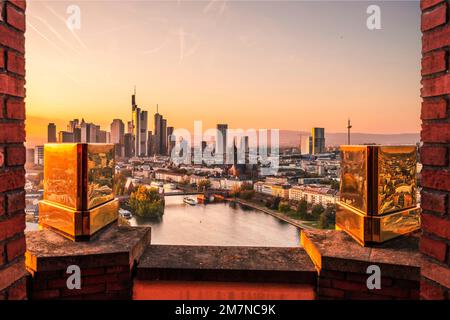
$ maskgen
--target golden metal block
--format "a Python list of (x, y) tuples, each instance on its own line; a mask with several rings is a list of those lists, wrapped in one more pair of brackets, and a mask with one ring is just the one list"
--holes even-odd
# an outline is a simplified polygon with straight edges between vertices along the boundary
[(88, 238), (99, 230), (117, 219), (118, 213), (118, 201), (114, 199), (114, 145), (110, 144), (67, 143), (69, 144), (46, 144), (44, 148), (44, 200), (39, 203), (39, 221), (40, 225), (51, 228), (72, 239), (77, 240)]
[(91, 237), (98, 231), (108, 225), (116, 221), (118, 217), (119, 203), (118, 199), (114, 199), (87, 211), (76, 211), (64, 206), (43, 200), (39, 204), (39, 225), (43, 227), (49, 228), (74, 241), (87, 240)]
[(420, 229), (420, 207), (410, 208), (380, 216), (370, 216), (362, 214), (358, 211), (342, 203), (338, 203), (336, 215), (336, 229), (344, 230), (363, 246), (369, 245), (373, 243), (382, 243), (397, 237)]
[(417, 190), (416, 179), (416, 165), (417, 157), (416, 146), (341, 146), (341, 172), (340, 201), (366, 215), (380, 215), (409, 208), (416, 206), (416, 194)]
[(417, 154), (415, 146), (387, 146), (341, 146), (341, 172), (340, 199), (336, 215), (336, 226), (348, 233), (363, 245), (370, 243), (380, 243), (420, 228), (420, 210), (417, 206), (416, 195), (417, 191), (416, 178), (416, 168)]
[(114, 177), (114, 145), (110, 144), (101, 144), (69, 143), (67, 144), (46, 144), (44, 148), (44, 200), (50, 201), (70, 208), (77, 211), (88, 210), (107, 201), (114, 199), (113, 189)]

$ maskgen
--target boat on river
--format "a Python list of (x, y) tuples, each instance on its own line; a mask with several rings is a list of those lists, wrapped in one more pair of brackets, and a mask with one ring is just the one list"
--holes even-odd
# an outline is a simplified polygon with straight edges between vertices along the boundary
[(184, 203), (191, 205), (195, 205), (197, 204), (196, 200), (189, 197), (184, 197), (183, 200)]

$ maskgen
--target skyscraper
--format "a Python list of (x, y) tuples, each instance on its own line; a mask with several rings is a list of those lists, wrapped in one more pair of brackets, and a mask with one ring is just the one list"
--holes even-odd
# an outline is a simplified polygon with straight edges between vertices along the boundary
[(174, 127), (167, 127), (167, 155), (170, 156), (173, 148), (174, 148), (175, 145), (175, 141), (173, 141), (172, 142), (171, 137), (174, 131)]
[(324, 153), (325, 151), (325, 129), (323, 128), (319, 128), (315, 127), (311, 129), (312, 145), (312, 154), (317, 154)]
[(119, 119), (114, 119), (110, 126), (111, 134), (111, 143), (123, 145), (124, 144), (124, 140), (125, 128), (124, 123)]
[(134, 152), (135, 156), (147, 156), (147, 151), (148, 119), (148, 115), (147, 111), (144, 111), (137, 107), (136, 100), (136, 91), (132, 96), (132, 130), (135, 148)]
[(47, 142), (50, 143), (55, 143), (57, 142), (56, 129), (56, 125), (53, 123), (49, 123), (48, 126), (48, 137)]
[(119, 119), (114, 119), (110, 126), (111, 130), (110, 137), (110, 143), (116, 144), (115, 145), (115, 150), (116, 156), (121, 157), (125, 156), (124, 155), (124, 143), (125, 127), (123, 122)]
[(159, 109), (157, 105), (157, 112), (154, 116), (154, 126), (153, 130), (154, 134), (154, 153), (158, 155), (163, 155), (167, 154), (167, 120), (163, 118), (163, 117), (159, 112), (158, 113)]
[(64, 131), (60, 131), (59, 133), (59, 137), (58, 142), (61, 143), (73, 143), (74, 141), (74, 136), (72, 132)]
[(216, 152), (215, 150), (217, 160), (218, 159), (223, 159), (221, 164), (225, 164), (226, 159), (227, 147), (227, 135), (228, 125), (226, 124), (217, 124), (216, 148)]
[(134, 141), (132, 133), (128, 133), (124, 135), (124, 155), (126, 158), (130, 158), (134, 156)]

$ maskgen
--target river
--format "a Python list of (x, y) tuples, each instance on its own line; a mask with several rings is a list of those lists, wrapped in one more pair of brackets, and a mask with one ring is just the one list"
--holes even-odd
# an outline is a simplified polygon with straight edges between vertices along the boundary
[(200, 204), (193, 206), (183, 203), (183, 196), (171, 196), (165, 198), (165, 211), (161, 221), (157, 222), (136, 217), (129, 220), (132, 226), (152, 225), (152, 244), (200, 245), (259, 246), (274, 246), (285, 247), (298, 246), (300, 233), (299, 229), (268, 214), (236, 204), (232, 204), (227, 202), (204, 205)]

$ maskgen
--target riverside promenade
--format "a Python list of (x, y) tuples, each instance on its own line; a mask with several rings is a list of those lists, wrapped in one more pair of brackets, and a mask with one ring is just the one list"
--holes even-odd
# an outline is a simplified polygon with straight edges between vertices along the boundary
[(281, 213), (263, 206), (242, 199), (236, 198), (228, 198), (227, 201), (239, 203), (242, 205), (250, 207), (256, 210), (258, 210), (273, 216), (290, 224), (301, 229), (310, 230), (314, 230), (316, 229), (303, 223), (302, 221), (291, 218)]

